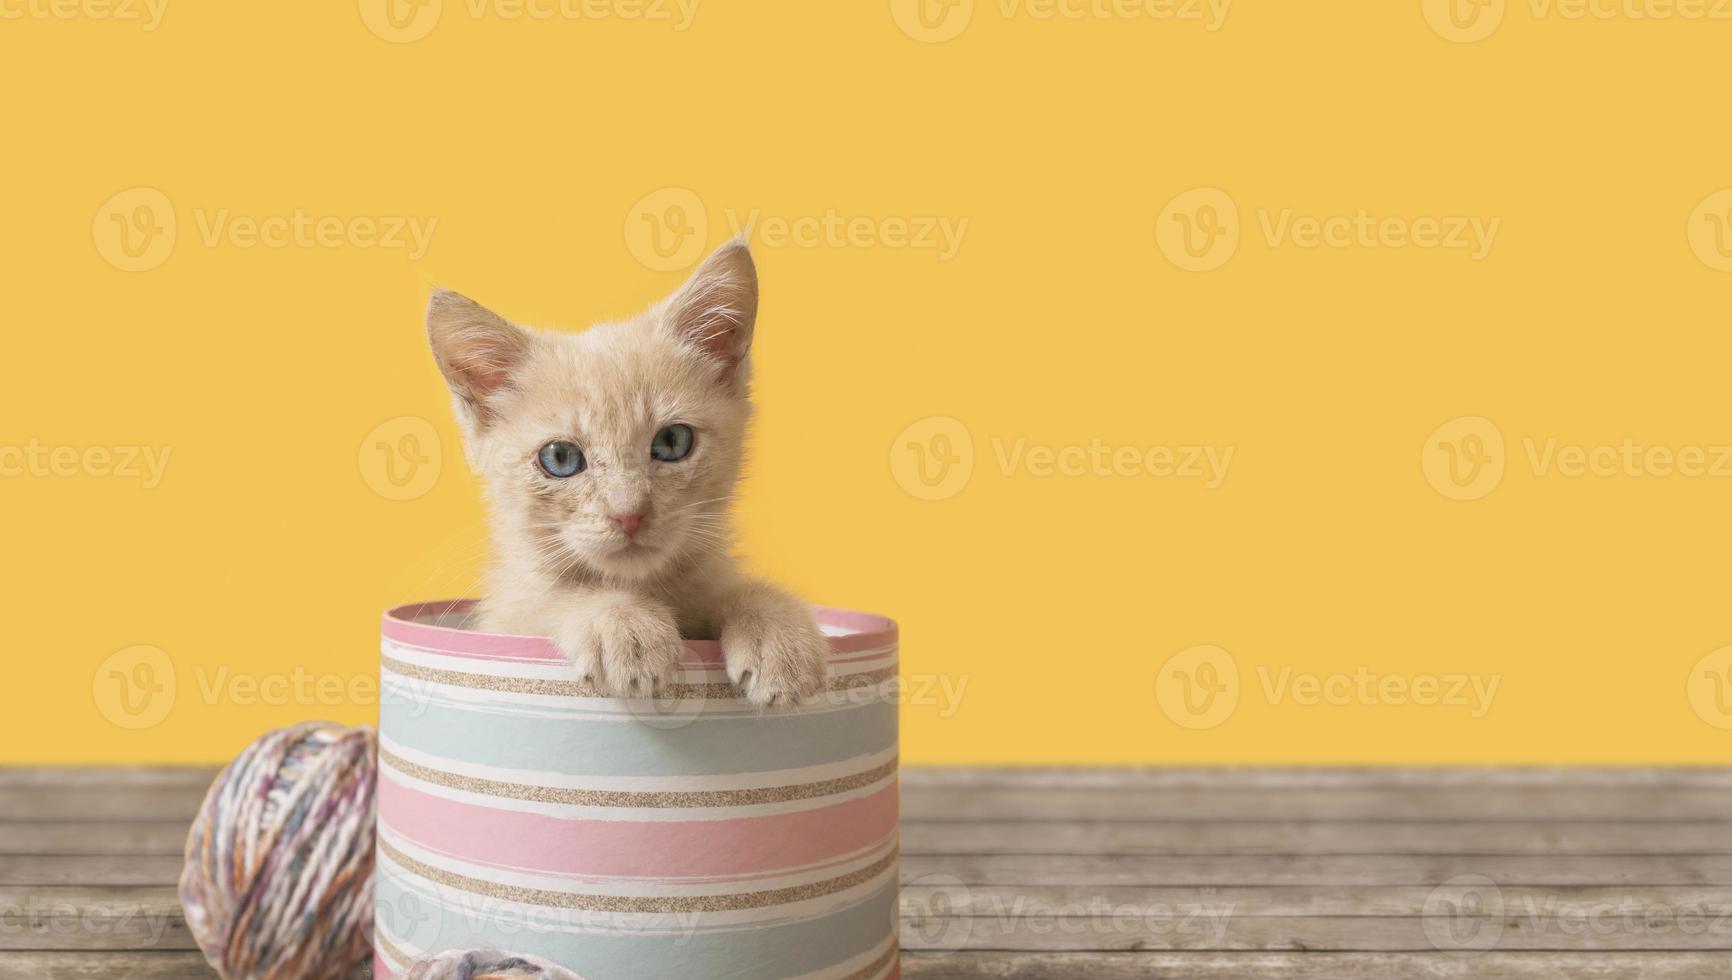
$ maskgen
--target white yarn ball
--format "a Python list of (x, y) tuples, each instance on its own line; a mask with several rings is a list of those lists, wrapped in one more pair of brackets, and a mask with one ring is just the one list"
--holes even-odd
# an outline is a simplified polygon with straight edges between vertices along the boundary
[(536, 957), (512, 954), (493, 950), (450, 951), (416, 960), (407, 971), (405, 980), (583, 980), (578, 975), (558, 965)]

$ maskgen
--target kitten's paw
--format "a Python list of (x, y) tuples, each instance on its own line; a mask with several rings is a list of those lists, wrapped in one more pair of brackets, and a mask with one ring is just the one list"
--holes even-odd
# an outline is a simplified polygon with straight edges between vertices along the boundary
[(576, 617), (556, 640), (560, 650), (575, 664), (579, 678), (596, 685), (602, 691), (614, 697), (653, 697), (672, 684), (684, 644), (670, 613), (652, 604), (620, 599), (595, 608), (590, 614)]
[(824, 688), (827, 679), (828, 643), (804, 607), (786, 601), (745, 605), (724, 623), (720, 640), (729, 677), (749, 702), (761, 706), (791, 705), (810, 699)]

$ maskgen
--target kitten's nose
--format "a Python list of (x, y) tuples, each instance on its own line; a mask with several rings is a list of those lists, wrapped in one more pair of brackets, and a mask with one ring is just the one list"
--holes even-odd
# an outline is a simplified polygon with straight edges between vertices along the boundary
[(635, 538), (638, 531), (643, 517), (642, 513), (612, 514), (611, 518), (628, 539)]

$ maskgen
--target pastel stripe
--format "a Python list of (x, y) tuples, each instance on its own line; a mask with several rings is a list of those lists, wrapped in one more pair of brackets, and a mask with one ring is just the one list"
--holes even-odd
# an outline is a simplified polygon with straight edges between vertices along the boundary
[[(563, 679), (526, 682), (502, 677), (497, 685), (451, 685), (405, 676), (385, 666), (381, 673), (381, 703), (407, 706), (416, 711), (433, 705), (494, 714), (527, 716), (539, 719), (636, 723), (664, 730), (678, 729), (699, 720), (762, 717), (764, 710), (737, 697), (681, 696), (656, 699), (618, 699), (557, 692), (570, 681)], [(855, 683), (856, 678), (842, 678), (838, 685), (801, 704), (777, 710), (777, 717), (820, 715), (899, 701), (902, 692), (893, 666)], [(692, 691), (692, 685), (681, 684), (681, 691)]]
[[(388, 639), (453, 653), (503, 659), (555, 659), (559, 657), (545, 637), (484, 633), (457, 627), (474, 606), (473, 600), (455, 600), (404, 606), (385, 613), (382, 633)], [(898, 630), (894, 621), (872, 614), (843, 610), (817, 608), (812, 611), (819, 624), (848, 630), (846, 634), (829, 638), (832, 651), (839, 653), (850, 653), (896, 642)], [(712, 641), (686, 641), (688, 656), (708, 662), (721, 662), (720, 645)]]
[[(857, 873), (887, 866), (884, 859), (894, 857), (899, 843), (895, 833), (862, 849), (821, 863), (794, 867), (770, 866), (735, 875), (657, 877), (650, 875), (603, 876), (559, 873), (539, 867), (519, 868), (474, 863), (428, 847), (396, 832), (388, 822), (379, 824), (380, 864), (427, 877), (456, 893), (512, 901), (551, 914), (567, 909), (629, 911), (649, 915), (650, 909), (635, 900), (671, 899), (685, 904), (670, 906), (674, 913), (700, 908), (714, 915), (713, 924), (721, 925), (810, 917), (811, 902), (873, 883), (874, 875)], [(744, 893), (771, 900), (733, 901)], [(704, 906), (688, 900), (719, 900)], [(820, 901), (823, 909), (837, 903)], [(623, 899), (624, 905), (608, 904)]]
[[(617, 700), (593, 685), (575, 679), (504, 676), (497, 674), (450, 670), (421, 666), (387, 655), (383, 659), (383, 667), (391, 673), (437, 685), (524, 694), (555, 695), (564, 697)], [(675, 683), (668, 689), (667, 698), (699, 698), (733, 701), (738, 699), (738, 691), (724, 679), (701, 683)], [(874, 670), (854, 671), (832, 677), (828, 686), (829, 691), (846, 691), (881, 683), (895, 676), (895, 667)]]
[(753, 871), (817, 863), (868, 847), (897, 830), (897, 790), (894, 783), (870, 796), (799, 813), (714, 821), (638, 822), (568, 820), (536, 814), (494, 810), (436, 797), (403, 785), (386, 774), (377, 787), (382, 808), (391, 815), (390, 829), (425, 847), (478, 863), (566, 874), (677, 877), (745, 874)]
[[(899, 980), (899, 949), (892, 944), (885, 949), (857, 958), (847, 966), (817, 971), (796, 980)], [(400, 974), (408, 968), (412, 959), (381, 936), (376, 954), (373, 976), (387, 980)]]
[[(839, 965), (803, 975), (792, 980), (899, 980), (899, 943), (894, 935), (877, 948), (853, 957)], [(381, 932), (377, 944), (373, 977), (391, 978), (405, 971), (413, 959), (411, 955), (400, 948)]]
[[(550, 645), (537, 649), (534, 656), (525, 655), (509, 657), (437, 649), (384, 637), (380, 644), (385, 655), (421, 665), (452, 670), (518, 676), (571, 677), (571, 662)], [(895, 661), (899, 644), (891, 642), (847, 653), (832, 652), (829, 661), (832, 667), (840, 667), (843, 673), (891, 664)], [(684, 671), (712, 678), (726, 678), (726, 661), (706, 657), (687, 649), (676, 665)]]
[(660, 915), (773, 909), (836, 895), (881, 878), (895, 867), (897, 854), (892, 850), (866, 865), (827, 877), (791, 885), (740, 890), (738, 883), (730, 887), (734, 890), (687, 894), (624, 895), (533, 886), (482, 878), (445, 869), (402, 851), (387, 838), (378, 841), (380, 855), (398, 868), (451, 889), (522, 906), (564, 910)]
[(736, 696), (715, 643), (688, 643), (677, 696), (653, 700), (612, 699), (573, 678), (571, 668), (546, 639), (467, 632), (467, 603), (436, 603), (387, 613), (382, 644), (377, 797), (376, 967), (382, 977), (400, 973), (418, 955), (450, 949), (496, 948), (549, 959), (595, 979), (648, 980), (679, 976), (750, 980), (881, 980), (898, 976), (897, 631), (894, 622), (864, 614), (815, 609), (831, 649), (832, 690), (814, 703), (763, 712)]
[(387, 766), (380, 767), (401, 784), (431, 796), (484, 808), (492, 811), (529, 813), (572, 821), (640, 823), (653, 822), (703, 822), (802, 813), (870, 796), (894, 783), (894, 776), (857, 788), (821, 797), (725, 806), (677, 806), (671, 801), (665, 804), (633, 807), (611, 806), (586, 806), (540, 800), (487, 795), (419, 779), (413, 774)]
[(815, 783), (854, 776), (883, 767), (896, 760), (896, 748), (801, 768), (697, 775), (644, 775), (608, 776), (589, 773), (574, 775), (534, 770), (477, 765), (419, 751), (387, 736), (380, 736), (378, 743), (389, 759), (400, 759), (447, 774), (529, 784), (551, 788), (649, 793), (767, 789)]
[(653, 792), (581, 789), (502, 781), (447, 773), (407, 761), (380, 749), (380, 762), (414, 778), (485, 796), (585, 807), (661, 808), (736, 807), (814, 799), (828, 797), (880, 783), (896, 772), (896, 759), (859, 773), (815, 782), (766, 787)]
[[(403, 954), (510, 944), (512, 951), (549, 958), (583, 975), (608, 980), (666, 980), (673, 977), (734, 978), (741, 980), (772, 980), (819, 975), (868, 952), (880, 950), (895, 920), (897, 888), (894, 880), (857, 903), (820, 917), (751, 929), (705, 930), (703, 913), (690, 914), (687, 929), (664, 938), (647, 938), (623, 929), (550, 929), (508, 902), (447, 903), (436, 888), (415, 879), (382, 872), (375, 888), (381, 907), (416, 910), (417, 920), (380, 918), (380, 929)], [(626, 917), (612, 916), (603, 921), (618, 922)]]
[(766, 725), (762, 714), (716, 717), (701, 714), (676, 731), (659, 731), (636, 721), (546, 719), (388, 697), (381, 697), (381, 731), (398, 742), (432, 754), (484, 766), (531, 769), (573, 775), (703, 775), (809, 767), (895, 747), (898, 737), (898, 707), (893, 703), (877, 702), (826, 714), (787, 714)]

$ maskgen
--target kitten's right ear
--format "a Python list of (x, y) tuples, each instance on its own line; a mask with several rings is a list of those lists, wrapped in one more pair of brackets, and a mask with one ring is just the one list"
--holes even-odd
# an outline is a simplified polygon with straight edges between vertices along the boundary
[(511, 385), (512, 376), (530, 351), (531, 338), (528, 333), (471, 300), (455, 292), (439, 289), (431, 297), (427, 314), (427, 326), (430, 344), (436, 360), (461, 409), (465, 410), (477, 428), (485, 428), (493, 421), (490, 398)]

